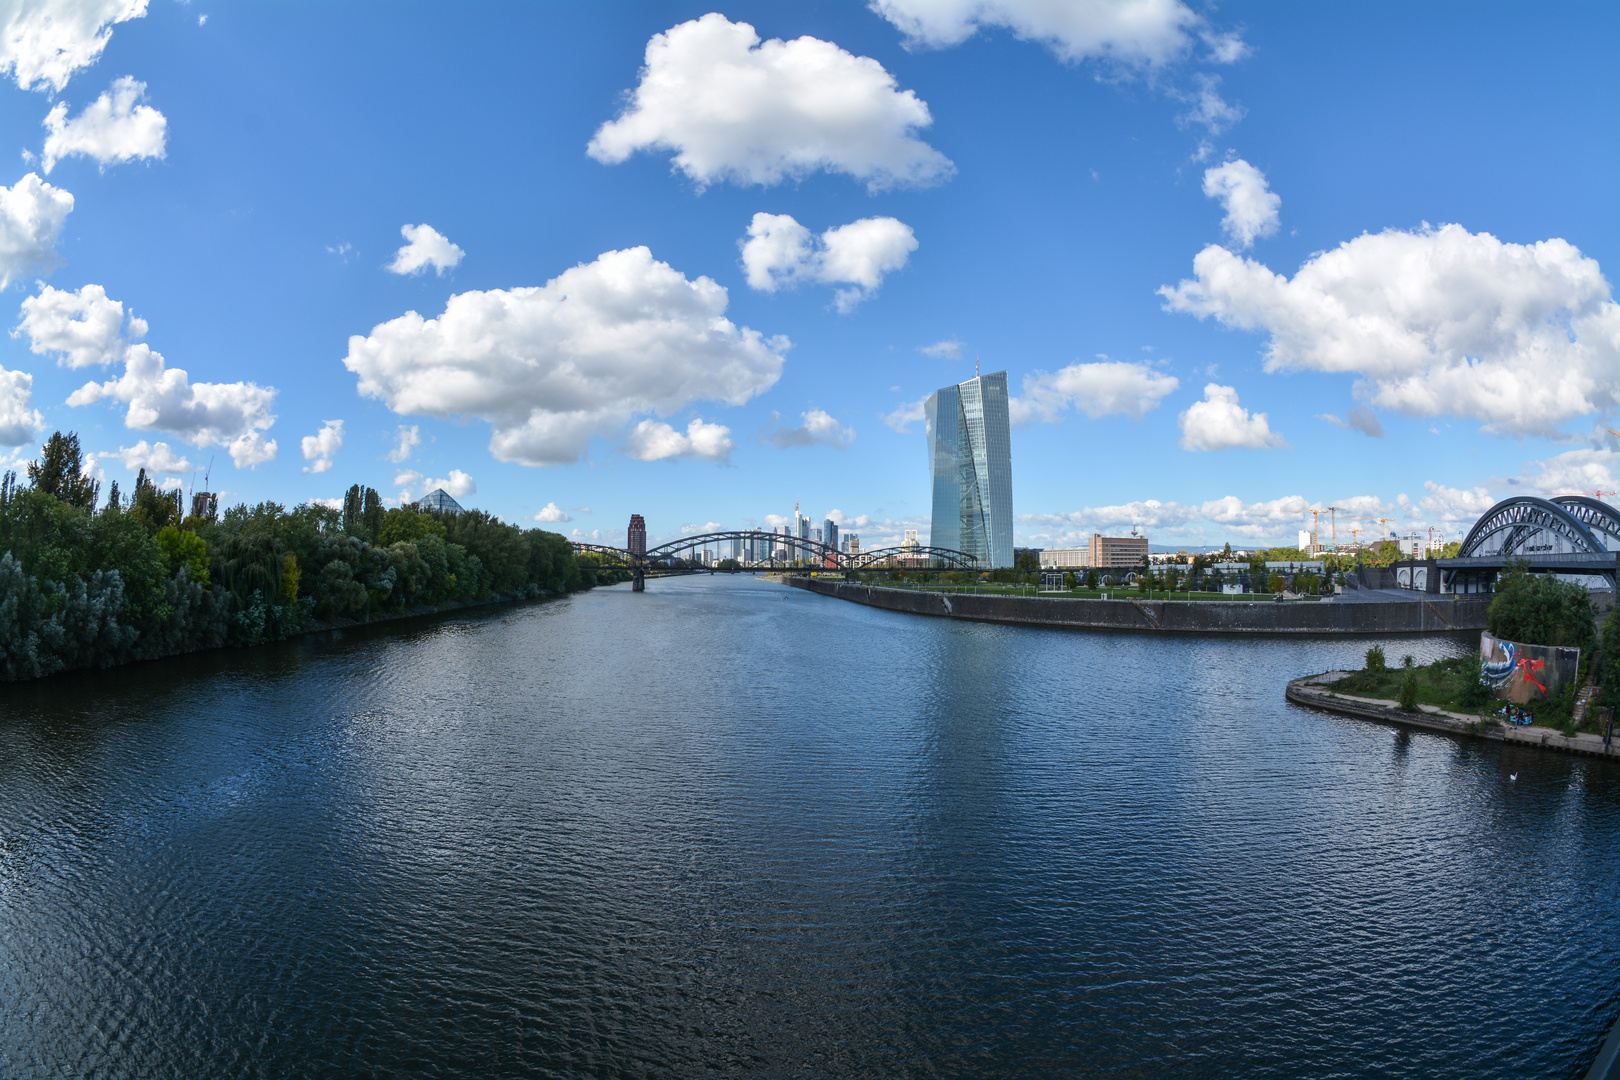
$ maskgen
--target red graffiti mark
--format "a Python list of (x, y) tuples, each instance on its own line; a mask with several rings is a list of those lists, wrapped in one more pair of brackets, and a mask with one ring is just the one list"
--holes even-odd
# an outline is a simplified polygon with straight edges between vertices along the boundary
[(1547, 692), (1547, 688), (1533, 677), (1530, 672), (1540, 669), (1545, 666), (1545, 661), (1520, 658), (1517, 662), (1516, 666), (1523, 681), (1535, 685), (1544, 696)]

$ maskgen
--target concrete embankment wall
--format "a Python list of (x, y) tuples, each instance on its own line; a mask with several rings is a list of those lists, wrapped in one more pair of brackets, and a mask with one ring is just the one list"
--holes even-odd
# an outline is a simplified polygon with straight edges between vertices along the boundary
[(1569, 736), (1541, 727), (1524, 728), (1463, 720), (1451, 715), (1425, 709), (1411, 712), (1339, 696), (1315, 683), (1325, 675), (1292, 680), (1287, 686), (1284, 696), (1292, 703), (1356, 717), (1453, 734), (1463, 734), (1510, 743), (1616, 759), (1620, 759), (1620, 738), (1606, 745), (1600, 736), (1589, 734)]
[(1484, 629), (1489, 598), (1435, 599), (1381, 603), (1242, 601), (1152, 601), (1000, 596), (886, 588), (830, 579), (795, 576), (786, 578), (788, 584), (827, 596), (900, 612), (981, 621), (1063, 628), (1173, 633), (1283, 634), (1287, 635), (1334, 634), (1441, 633)]

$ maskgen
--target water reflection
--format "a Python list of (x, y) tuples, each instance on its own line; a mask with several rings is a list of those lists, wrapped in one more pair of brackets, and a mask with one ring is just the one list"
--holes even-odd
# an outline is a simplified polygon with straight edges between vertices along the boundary
[[(804, 1075), (1576, 1075), (1620, 1006), (1620, 863), (1609, 840), (1620, 821), (1620, 772), (1609, 765), (1317, 714), (1284, 704), (1281, 683), (1292, 674), (1358, 664), (1369, 640), (1236, 640), (1079, 634), (906, 618), (743, 578), (659, 580), (645, 595), (614, 588), (543, 606), (12, 686), (0, 701), (0, 1073), (10, 1076), (427, 1073), (448, 1076), (768, 1073)], [(1469, 648), (1468, 641), (1386, 639), (1386, 653), (1429, 659)]]

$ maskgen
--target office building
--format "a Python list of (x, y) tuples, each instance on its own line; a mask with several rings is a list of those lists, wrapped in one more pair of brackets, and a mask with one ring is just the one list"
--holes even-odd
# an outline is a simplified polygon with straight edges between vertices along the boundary
[(835, 551), (839, 548), (838, 525), (830, 519), (825, 519), (821, 538), (827, 547)]
[(1089, 545), (1090, 557), (1089, 566), (1100, 568), (1137, 568), (1148, 562), (1149, 542), (1146, 536), (1114, 537), (1105, 537), (1093, 532)]
[(930, 544), (975, 556), (979, 570), (1013, 566), (1013, 536), (1010, 453), (1010, 427), (1006, 371), (1000, 371), (937, 390), (926, 400), (924, 410), (933, 487)]
[(644, 556), (646, 552), (646, 528), (643, 516), (639, 514), (632, 514), (629, 522), (626, 550), (637, 556)]

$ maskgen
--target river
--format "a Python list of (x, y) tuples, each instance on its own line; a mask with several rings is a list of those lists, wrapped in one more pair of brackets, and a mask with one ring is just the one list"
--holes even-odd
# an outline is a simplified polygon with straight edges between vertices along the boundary
[[(739, 576), (653, 580), (643, 595), (621, 585), (543, 604), (130, 667), (0, 689), (0, 1076), (984, 1076), (1581, 1077), (1620, 1006), (1620, 770), (1608, 763), (1390, 728), (1286, 705), (1287, 678), (1358, 662), (1368, 640), (1166, 638), (1052, 631), (907, 617)], [(1391, 658), (1456, 653), (1466, 642), (1386, 639)]]

